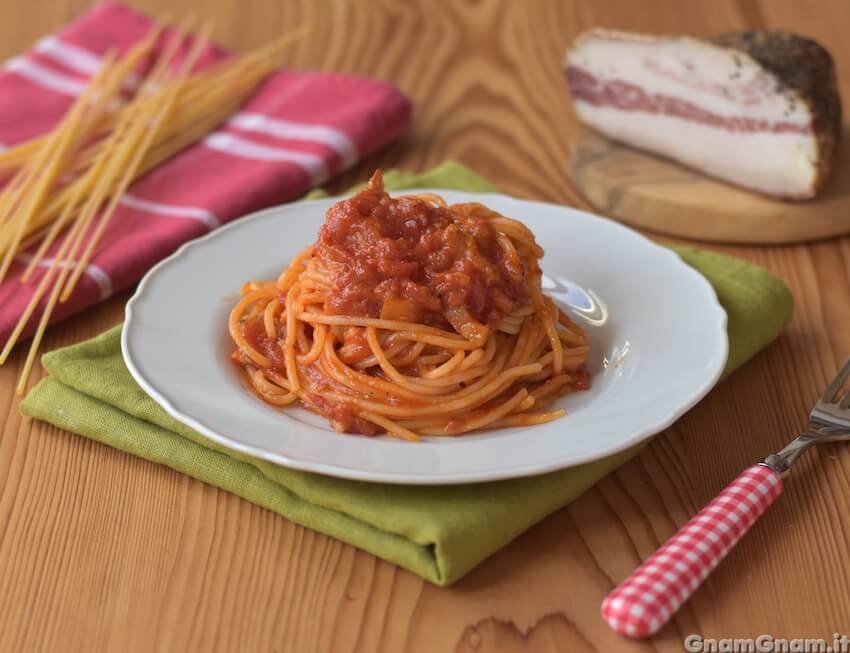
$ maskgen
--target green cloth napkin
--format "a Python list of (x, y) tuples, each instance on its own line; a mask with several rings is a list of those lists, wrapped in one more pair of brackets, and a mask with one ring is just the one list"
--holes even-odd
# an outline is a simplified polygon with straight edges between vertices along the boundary
[[(287, 469), (224, 449), (169, 417), (131, 378), (120, 353), (120, 326), (89, 341), (46, 354), (42, 361), (49, 374), (23, 401), (22, 412), (129, 453), (162, 464), (233, 493), (307, 527), (339, 539), (410, 570), (435, 584), (449, 585), (541, 519), (575, 498), (636, 453), (640, 446), (599, 461), (535, 477), (487, 483), (436, 487), (395, 486), (345, 480)], [(792, 299), (784, 285), (767, 271), (737, 259), (688, 247), (675, 247), (677, 252), (710, 280), (728, 314), (731, 347), (727, 373), (772, 341), (792, 316)], [(478, 191), (496, 190), (492, 185), (462, 165), (450, 161), (422, 175), (391, 171), (384, 177), (387, 188), (436, 187)]]

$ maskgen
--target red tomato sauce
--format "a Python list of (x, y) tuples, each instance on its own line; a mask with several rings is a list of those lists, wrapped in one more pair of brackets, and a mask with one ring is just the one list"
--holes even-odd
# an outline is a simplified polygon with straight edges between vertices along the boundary
[(447, 327), (446, 312), (456, 308), (483, 324), (494, 325), (506, 314), (527, 301), (526, 270), (518, 255), (502, 246), (497, 232), (487, 217), (489, 210), (475, 203), (443, 208), (413, 197), (390, 198), (384, 191), (381, 178), (376, 174), (367, 188), (349, 199), (343, 200), (329, 209), (313, 253), (331, 275), (332, 287), (325, 306), (328, 313), (410, 321)]

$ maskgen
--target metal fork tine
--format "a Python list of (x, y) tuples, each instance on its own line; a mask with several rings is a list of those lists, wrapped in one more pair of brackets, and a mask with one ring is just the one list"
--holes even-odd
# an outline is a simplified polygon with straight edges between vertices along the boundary
[[(829, 403), (836, 401), (837, 395), (842, 386), (850, 375), (850, 359), (848, 359), (843, 366), (834, 379), (827, 388), (822, 396), (822, 401)], [(846, 395), (842, 401), (842, 407), (846, 407), (843, 403), (848, 400)]]

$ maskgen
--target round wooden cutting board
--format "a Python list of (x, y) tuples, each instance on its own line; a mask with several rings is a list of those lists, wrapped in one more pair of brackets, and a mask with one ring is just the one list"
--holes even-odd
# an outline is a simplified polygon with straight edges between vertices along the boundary
[(585, 128), (570, 146), (571, 174), (576, 187), (599, 212), (636, 227), (684, 238), (716, 242), (770, 244), (811, 241), (850, 233), (850, 130), (845, 128), (844, 146), (826, 187), (816, 199), (797, 202), (776, 200), (717, 181), (674, 163), (611, 141)]

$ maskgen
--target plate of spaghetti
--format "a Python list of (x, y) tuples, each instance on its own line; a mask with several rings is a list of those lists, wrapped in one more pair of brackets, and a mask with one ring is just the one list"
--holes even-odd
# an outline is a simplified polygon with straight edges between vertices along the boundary
[(259, 212), (188, 244), (148, 273), (129, 304), (122, 339), (124, 358), (135, 379), (171, 416), (224, 446), (289, 467), (362, 480), (425, 484), (473, 482), (541, 473), (611, 455), (660, 431), (701, 398), (719, 378), (727, 358), (726, 317), (709, 283), (671, 252), (614, 222), (573, 209), (490, 194), (423, 189), (390, 196), (378, 170), (364, 189), (350, 197), (296, 203)]

